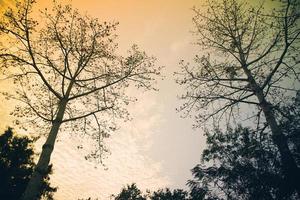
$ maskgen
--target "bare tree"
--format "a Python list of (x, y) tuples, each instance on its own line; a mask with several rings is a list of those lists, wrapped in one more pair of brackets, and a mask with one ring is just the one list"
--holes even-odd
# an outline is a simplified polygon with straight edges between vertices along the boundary
[(96, 19), (81, 14), (76, 9), (72, 9), (70, 5), (65, 6), (54, 4), (53, 8), (41, 12), (40, 25), (31, 17), (34, 0), (27, 0), (23, 1), (16, 1), (16, 9), (7, 9), (0, 23), (0, 33), (6, 41), (0, 46), (1, 72), (8, 78), (12, 78), (19, 88), (15, 94), (3, 93), (8, 97), (22, 102), (15, 110), (13, 114), (19, 117), (25, 117), (31, 124), (39, 126), (41, 133), (47, 131), (46, 140), (33, 175), (22, 198), (28, 200), (37, 199), (43, 176), (47, 171), (51, 156), (60, 127), (69, 130), (89, 135), (98, 143), (98, 149), (90, 155), (98, 159), (105, 150), (102, 139), (109, 136), (110, 132), (116, 130), (112, 119), (117, 117), (126, 118), (128, 114), (124, 106), (134, 99), (129, 97), (125, 94), (125, 89), (131, 85), (148, 90), (153, 88), (154, 77), (159, 75), (160, 68), (154, 67), (155, 58), (149, 57), (134, 45), (126, 58), (116, 54), (117, 45), (114, 41), (116, 35), (112, 34), (118, 23), (101, 23)]
[(299, 50), (300, 29), (299, 24), (300, 17), (299, 0), (285, 0), (278, 2), (273, 11), (268, 11), (261, 5), (256, 7), (237, 0), (207, 0), (207, 10), (194, 8), (195, 16), (193, 20), (197, 29), (196, 33), (199, 39), (197, 43), (202, 47), (204, 56), (196, 56), (194, 66), (188, 63), (181, 62), (182, 72), (177, 73), (178, 83), (185, 86), (187, 92), (181, 97), (186, 101), (180, 109), (185, 111), (187, 115), (196, 115), (196, 126), (210, 120), (217, 122), (224, 121), (228, 124), (236, 121), (244, 114), (239, 114), (240, 111), (255, 110), (254, 115), (246, 116), (257, 124), (257, 131), (263, 131), (269, 129), (272, 135), (272, 139), (279, 151), (283, 170), (289, 184), (300, 194), (300, 170), (290, 149), (288, 141), (278, 124), (279, 119), (286, 117), (281, 107), (293, 102), (300, 85)]

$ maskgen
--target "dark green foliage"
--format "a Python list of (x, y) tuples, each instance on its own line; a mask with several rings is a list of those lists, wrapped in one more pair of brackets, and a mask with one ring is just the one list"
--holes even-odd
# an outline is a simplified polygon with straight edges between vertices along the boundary
[[(16, 200), (20, 198), (24, 191), (31, 176), (33, 172), (34, 167), (34, 163), (33, 159), (34, 155), (32, 144), (35, 141), (26, 137), (18, 137), (14, 135), (11, 128), (8, 128), (0, 137), (0, 199), (7, 200)], [(50, 180), (49, 175), (51, 171), (52, 166), (50, 165), (48, 169), (48, 173), (44, 179), (42, 189), (40, 193), (40, 197), (43, 196), (51, 200), (53, 192), (55, 192), (56, 188), (51, 187), (49, 181)]]
[(294, 156), (299, 167), (300, 165), (300, 91), (298, 91), (296, 96), (295, 99), (293, 99), (295, 103), (293, 105), (285, 106), (277, 109), (280, 110), (284, 117), (281, 120), (280, 126), (284, 133), (287, 138)]
[(195, 187), (191, 187), (190, 190), (190, 200), (203, 200), (207, 192), (207, 188)]
[(211, 134), (206, 132), (207, 140), (207, 148), (203, 151), (202, 162), (192, 169), (194, 180), (190, 180), (188, 183), (191, 188), (192, 193), (199, 194), (202, 199), (249, 199), (253, 200), (258, 199), (293, 199), (295, 194), (291, 190), (292, 187), (288, 185), (282, 172), (282, 166), (280, 162), (278, 150), (273, 143), (269, 133), (263, 131), (259, 132), (246, 128), (239, 127), (234, 130), (229, 128), (225, 133), (217, 129)]
[(172, 200), (187, 200), (188, 194), (189, 193), (181, 189), (176, 189), (172, 191), (168, 188), (167, 188), (163, 190), (161, 190), (161, 189), (157, 191), (153, 192), (153, 193), (150, 198), (152, 200)]
[(151, 192), (147, 190), (147, 192), (144, 196), (139, 188), (138, 189), (135, 183), (134, 183), (130, 185), (127, 185), (127, 187), (122, 189), (120, 193), (113, 199), (118, 200), (190, 200), (188, 192), (181, 189), (176, 189), (172, 191), (168, 188), (162, 189), (160, 189), (151, 193)]
[(146, 197), (142, 195), (142, 194), (141, 190), (137, 188), (136, 184), (132, 183), (134, 184), (128, 185), (127, 186), (127, 187), (122, 189), (120, 193), (121, 194), (118, 194), (115, 198), (115, 200), (146, 200)]
[[(271, 137), (270, 131), (266, 128), (259, 130), (254, 130), (239, 126), (235, 129), (227, 129), (227, 131), (223, 132), (216, 128), (212, 133), (206, 132), (207, 142), (207, 148), (203, 151), (202, 158), (202, 162), (192, 169), (194, 180), (190, 180), (188, 184), (191, 190), (190, 195), (195, 199), (249, 199), (253, 200), (260, 199), (297, 199), (296, 195), (293, 190), (293, 183), (288, 182), (282, 170), (282, 165), (279, 152)], [(275, 107), (283, 115), (280, 119), (280, 127), (287, 138), (292, 151), (293, 156), (299, 166), (300, 160), (300, 98), (299, 92), (293, 100), (294, 104)]]

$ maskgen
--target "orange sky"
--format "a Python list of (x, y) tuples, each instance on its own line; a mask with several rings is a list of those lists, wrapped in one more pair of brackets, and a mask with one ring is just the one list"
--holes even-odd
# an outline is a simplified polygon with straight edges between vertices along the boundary
[[(190, 170), (199, 160), (203, 142), (199, 133), (195, 133), (191, 129), (192, 121), (180, 119), (179, 114), (174, 111), (179, 105), (176, 95), (180, 94), (178, 87), (174, 82), (172, 73), (178, 69), (178, 63), (181, 58), (190, 59), (195, 52), (195, 48), (191, 45), (193, 38), (190, 32), (192, 28), (192, 13), (190, 8), (200, 2), (196, 0), (85, 0), (72, 0), (72, 6), (102, 20), (121, 22), (116, 32), (119, 36), (118, 40), (120, 48), (120, 52), (124, 53), (133, 44), (137, 44), (149, 54), (158, 58), (157, 64), (166, 66), (163, 74), (167, 79), (158, 83), (159, 92), (143, 93), (132, 93), (140, 100), (129, 108), (133, 120), (125, 124), (107, 141), (112, 153), (106, 160), (107, 170), (99, 165), (96, 170), (95, 165), (84, 160), (84, 152), (79, 152), (75, 146), (82, 141), (78, 138), (72, 138), (64, 133), (59, 133), (59, 141), (56, 145), (52, 158), (52, 162), (54, 166), (54, 173), (51, 179), (54, 186), (58, 186), (60, 190), (54, 195), (58, 199), (76, 199), (90, 196), (108, 200), (109, 194), (118, 193), (122, 186), (135, 182), (143, 189), (155, 189), (166, 186), (175, 187), (184, 187), (187, 180), (190, 176)], [(36, 10), (51, 6), (51, 0), (38, 0)], [(1, 111), (0, 115), (1, 119), (7, 119), (8, 113), (7, 105), (0, 104)], [(9, 121), (2, 121), (2, 126), (9, 126)]]

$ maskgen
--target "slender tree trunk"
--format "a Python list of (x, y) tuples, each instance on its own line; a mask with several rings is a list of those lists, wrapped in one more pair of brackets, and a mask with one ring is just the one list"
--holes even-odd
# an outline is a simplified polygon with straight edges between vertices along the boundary
[(40, 190), (42, 185), (43, 179), (47, 173), (51, 155), (53, 151), (56, 139), (60, 126), (62, 123), (63, 116), (66, 108), (67, 102), (67, 100), (63, 99), (60, 101), (58, 113), (54, 121), (53, 121), (51, 129), (47, 139), (45, 143), (42, 148), (42, 152), (39, 159), (32, 176), (30, 180), (22, 197), (22, 200), (35, 200), (39, 198)]
[(285, 187), (288, 188), (293, 188), (297, 191), (299, 198), (300, 196), (300, 170), (294, 158), (288, 145), (288, 142), (286, 136), (282, 133), (281, 129), (278, 125), (274, 116), (274, 112), (272, 110), (272, 105), (266, 101), (262, 91), (260, 89), (256, 94), (260, 104), (260, 106), (265, 116), (267, 122), (271, 130), (272, 134), (272, 140), (279, 150), (282, 165), (284, 174), (285, 174), (289, 185)]
[(287, 137), (283, 134), (281, 129), (276, 121), (273, 110), (272, 111), (272, 106), (266, 99), (264, 95), (263, 89), (258, 85), (249, 69), (241, 47), (239, 49), (240, 53), (241, 63), (241, 67), (248, 78), (249, 83), (259, 102), (259, 105), (263, 112), (265, 116), (266, 121), (270, 128), (272, 133), (272, 139), (274, 143), (277, 147), (279, 151), (284, 175), (285, 174), (288, 186), (285, 188), (290, 188), (297, 191), (299, 198), (300, 196), (300, 169), (297, 164), (294, 158), (288, 145)]

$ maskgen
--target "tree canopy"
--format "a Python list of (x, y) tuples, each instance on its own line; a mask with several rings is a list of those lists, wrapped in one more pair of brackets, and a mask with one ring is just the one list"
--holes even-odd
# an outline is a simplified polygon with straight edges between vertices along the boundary
[(155, 191), (150, 195), (150, 199), (153, 200), (170, 200), (168, 199), (177, 200), (187, 200), (188, 198), (188, 192), (183, 190), (184, 189), (177, 189), (173, 190), (173, 191), (168, 188), (164, 188), (166, 189), (160, 189), (156, 191)]
[(113, 196), (115, 200), (162, 200), (187, 200), (189, 199), (188, 192), (181, 189), (170, 190), (169, 188), (162, 189), (158, 189), (157, 191), (150, 192), (148, 189), (144, 195), (140, 189), (139, 189), (135, 183), (132, 184), (127, 186), (123, 188), (122, 189), (120, 193), (116, 195), (112, 195), (112, 198)]
[[(16, 135), (9, 127), (4, 133), (0, 135), (0, 195), (0, 199), (7, 200), (19, 200), (24, 191), (29, 180), (32, 175), (35, 164), (34, 161), (34, 155), (35, 155), (33, 147), (34, 140), (24, 136), (21, 137)], [(43, 180), (42, 188), (39, 193), (39, 198), (44, 197), (50, 200), (53, 199), (52, 196), (57, 189), (51, 186), (49, 181), (50, 179), (49, 175), (51, 174), (51, 166), (50, 164), (48, 171)]]
[[(187, 182), (192, 191), (201, 191), (203, 195), (203, 199), (258, 199), (298, 199), (291, 184), (287, 181), (283, 171), (278, 149), (272, 140), (271, 136), (267, 130), (261, 131), (257, 131), (250, 128), (246, 128), (239, 126), (234, 129), (230, 128), (223, 132), (217, 128), (213, 131), (206, 131), (206, 138), (207, 148), (203, 151), (201, 163), (194, 167), (192, 171), (194, 179)], [(289, 142), (293, 154), (298, 164), (300, 160), (299, 153), (299, 131), (300, 133), (299, 120), (300, 113), (299, 100), (296, 99), (295, 103), (288, 108), (281, 108), (285, 111), (285, 115), (289, 117), (289, 120), (284, 119), (279, 123), (282, 129)]]
[(125, 186), (127, 187), (122, 188), (121, 192), (117, 195), (116, 195), (114, 199), (117, 200), (146, 200), (146, 196), (142, 194), (141, 190), (133, 183), (133, 184)]
[(216, 129), (212, 134), (207, 133), (207, 143), (208, 147), (204, 150), (202, 157), (202, 163), (194, 167), (192, 171), (195, 179), (188, 182), (193, 189), (202, 189), (205, 193), (205, 199), (264, 199), (285, 199), (280, 197), (282, 192), (289, 190), (291, 188), (283, 188), (286, 184), (281, 172), (280, 160), (278, 161), (276, 149), (268, 137), (266, 133), (255, 134), (249, 129), (240, 127), (234, 130), (228, 130), (224, 133)]

